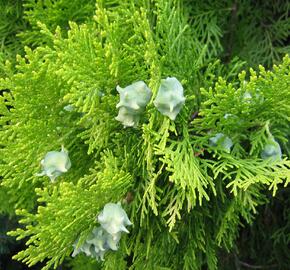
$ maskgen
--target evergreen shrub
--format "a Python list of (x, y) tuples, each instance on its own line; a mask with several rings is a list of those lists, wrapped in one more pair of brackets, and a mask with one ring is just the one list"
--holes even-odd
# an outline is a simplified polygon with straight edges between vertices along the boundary
[[(25, 243), (25, 247), (12, 257), (32, 267), (37, 265), (43, 269), (130, 269), (185, 269), (234, 269), (259, 268), (286, 269), (289, 265), (290, 222), (289, 197), (290, 167), (290, 104), (289, 11), (289, 1), (268, 2), (244, 0), (240, 1), (114, 0), (104, 1), (54, 0), (25, 0), (14, 2), (2, 2), (6, 14), (17, 14), (17, 18), (6, 15), (0, 18), (10, 24), (0, 29), (0, 37), (3, 43), (0, 85), (2, 92), (0, 99), (0, 213), (20, 222), (17, 227), (7, 234)], [(93, 229), (100, 226), (100, 213), (106, 204), (119, 202), (133, 225), (122, 230), (128, 230), (129, 234), (111, 234), (118, 245), (117, 251), (109, 248), (112, 243), (100, 237), (125, 220), (125, 214), (106, 220), (100, 235)], [(104, 261), (101, 256), (91, 257), (84, 254), (100, 254), (105, 246)], [(98, 246), (98, 252), (87, 251), (86, 247)], [(74, 250), (83, 250), (75, 258), (71, 256)], [(141, 90), (147, 91), (146, 102)]]

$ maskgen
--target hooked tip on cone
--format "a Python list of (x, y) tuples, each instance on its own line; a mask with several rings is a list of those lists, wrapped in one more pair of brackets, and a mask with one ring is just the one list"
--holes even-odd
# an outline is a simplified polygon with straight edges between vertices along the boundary
[(116, 89), (119, 94), (122, 90), (122, 89), (118, 84), (116, 88)]

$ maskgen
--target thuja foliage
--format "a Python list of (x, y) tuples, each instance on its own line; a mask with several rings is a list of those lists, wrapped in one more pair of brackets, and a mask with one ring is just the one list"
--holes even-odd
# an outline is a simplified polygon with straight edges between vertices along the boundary
[[(270, 65), (274, 62), (279, 60), (282, 54), (289, 53), (289, 30), (290, 26), (289, 19), (289, 11), (290, 5), (289, 1), (254, 1), (244, 0), (238, 1), (234, 0), (228, 1), (210, 1), (197, 1), (189, 7), (192, 22), (197, 30), (197, 36), (201, 39), (205, 40), (214, 52), (218, 54), (222, 54), (224, 59), (230, 59), (234, 56), (238, 56), (242, 59), (247, 61), (250, 66), (255, 66), (258, 64)], [(203, 35), (205, 31), (208, 35)]]
[(7, 59), (13, 59), (18, 51), (22, 51), (21, 47), (21, 43), (19, 38), (17, 38), (17, 34), (24, 30), (26, 28), (26, 24), (22, 18), (23, 14), (23, 10), (22, 1), (20, 0), (11, 1), (1, 0), (0, 3), (0, 63)]
[(47, 0), (43, 1), (37, 0), (23, 0), (24, 14), (24, 20), (28, 22), (29, 26), (21, 33), (19, 35), (23, 44), (35, 47), (38, 45), (49, 42), (41, 33), (40, 29), (39, 24), (45, 24), (47, 28), (54, 32), (58, 25), (63, 29), (63, 33), (65, 34), (68, 28), (69, 21), (73, 21), (79, 23), (89, 21), (93, 15), (94, 11), (95, 2), (91, 0), (85, 0), (81, 1), (77, 0), (60, 0), (56, 1), (52, 0)]
[(58, 26), (62, 28), (64, 35), (67, 31), (69, 21), (80, 22), (90, 21), (94, 12), (95, 1), (91, 0), (86, 0), (82, 1), (76, 0), (56, 0), (58, 1), (48, 0), (44, 1), (40, 0), (1, 0), (0, 3), (0, 59), (1, 62), (8, 59), (14, 63), (16, 54), (23, 54), (23, 46), (26, 45), (34, 47), (49, 42), (49, 39), (45, 39), (45, 36), (41, 34), (39, 24), (45, 24), (48, 29), (54, 31)]
[[(20, 35), (25, 45), (23, 56), (18, 55), (16, 66), (7, 61), (4, 67), (0, 88), (7, 89), (0, 98), (1, 184), (0, 212), (19, 215), (19, 227), (9, 234), (25, 241), (27, 247), (13, 257), (30, 266), (44, 262), (43, 269), (54, 269), (61, 265), (70, 269), (225, 269), (227, 265), (223, 255), (238, 249), (240, 227), (253, 223), (260, 209), (281, 192), (286, 191), (290, 181), (289, 140), (290, 98), (290, 58), (286, 55), (281, 61), (281, 55), (289, 50), (282, 44), (287, 38), (283, 31), (268, 43), (263, 44), (264, 36), (254, 35), (251, 28), (255, 18), (262, 15), (258, 11), (250, 18), (252, 25), (241, 15), (254, 8), (249, 0), (242, 4), (214, 1), (193, 3), (172, 0), (136, 1), (100, 1), (58, 1), (26, 1), (24, 15), (31, 25)], [(81, 254), (71, 259), (75, 244), (78, 249), (99, 223), (97, 218), (106, 203), (121, 203), (133, 224), (129, 234), (122, 236), (118, 250), (106, 252), (103, 263)], [(152, 92), (133, 127), (117, 121), (121, 90), (140, 81), (144, 82)], [(175, 78), (183, 94), (176, 118), (170, 118), (157, 109), (155, 104), (161, 84), (168, 77)], [(45, 167), (47, 152), (56, 153), (63, 145), (72, 165), (59, 170), (53, 182), (49, 178), (51, 166)], [(277, 246), (289, 244), (289, 223), (273, 231)], [(283, 8), (274, 11), (282, 16), (277, 19), (285, 29), (290, 25), (284, 9), (288, 5), (281, 1)], [(275, 53), (270, 56), (265, 52), (255, 53), (254, 46), (265, 46), (265, 51), (275, 43)], [(268, 69), (260, 65), (256, 70), (250, 69), (242, 70), (247, 64), (257, 67), (259, 63), (269, 66), (280, 59), (281, 63)], [(243, 25), (240, 35), (225, 25), (233, 20), (232, 25)], [(256, 44), (243, 51), (239, 50), (246, 39)], [(266, 4), (261, 4), (264, 10), (271, 10)], [(290, 211), (285, 210), (285, 221)], [(227, 63), (223, 64), (218, 58), (223, 58)]]

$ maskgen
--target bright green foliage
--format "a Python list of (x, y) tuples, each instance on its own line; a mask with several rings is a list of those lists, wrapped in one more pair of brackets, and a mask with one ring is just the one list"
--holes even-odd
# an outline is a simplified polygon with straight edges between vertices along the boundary
[(47, 204), (47, 207), (39, 206), (37, 215), (32, 215), (24, 210), (18, 212), (17, 214), (25, 216), (20, 222), (28, 225), (27, 230), (18, 229), (10, 235), (19, 235), (18, 239), (25, 237), (30, 236), (30, 240), (26, 243), (30, 247), (20, 253), (14, 258), (23, 259), (29, 266), (48, 257), (52, 258), (44, 269), (48, 269), (52, 265), (58, 265), (72, 250), (72, 245), (79, 236), (82, 242), (90, 231), (96, 220), (96, 214), (101, 210), (100, 207), (104, 201), (116, 201), (130, 185), (130, 175), (117, 175), (119, 179), (110, 178), (112, 185), (108, 185), (109, 181), (106, 177), (98, 179), (97, 183), (87, 190), (83, 187), (67, 183), (62, 183), (58, 186), (35, 190), (39, 197), (38, 202)]
[[(69, 30), (55, 26), (65, 24), (81, 1), (71, 1), (63, 15), (55, 11), (55, 6), (61, 7), (70, 1), (45, 1), (46, 9), (39, 2), (29, 1), (30, 9), (24, 14), (31, 16), (30, 23), (34, 27), (21, 36), (27, 44), (39, 45), (35, 50), (25, 47), (25, 57), (17, 56), (16, 73), (11, 64), (7, 63), (0, 84), (0, 89), (8, 89), (0, 99), (0, 120), (1, 156), (0, 167), (2, 196), (0, 200), (0, 213), (15, 208), (20, 218), (20, 227), (9, 234), (26, 241), (27, 248), (14, 257), (30, 265), (46, 261), (46, 270), (55, 268), (71, 255), (75, 241), (79, 239), (78, 245), (82, 244), (94, 226), (98, 226), (96, 218), (106, 203), (121, 201), (133, 224), (128, 235), (122, 237), (119, 251), (109, 251), (105, 256), (105, 262), (97, 263), (80, 255), (68, 263), (72, 269), (165, 269), (221, 269), (220, 250), (234, 250), (241, 225), (252, 224), (260, 207), (290, 183), (289, 139), (290, 111), (290, 59), (286, 55), (281, 64), (268, 71), (260, 65), (259, 71), (239, 72), (245, 63), (234, 57), (226, 66), (216, 58), (223, 55), (222, 28), (234, 10), (232, 5), (222, 8), (214, 0), (209, 10), (201, 1), (195, 6), (186, 1), (163, 0), (139, 1), (97, 0), (95, 16), (87, 18), (92, 2), (88, 1), (79, 12), (78, 22), (89, 21), (85, 24), (69, 23)], [(125, 87), (142, 79), (154, 93), (136, 128), (124, 128), (116, 119), (119, 96), (115, 86)], [(162, 79), (176, 77), (184, 88), (185, 103), (174, 122), (158, 112), (153, 103)], [(48, 151), (59, 151), (61, 144), (66, 148), (72, 165), (69, 171), (51, 183), (48, 177), (35, 175), (40, 171), (40, 162)], [(260, 154), (271, 135), (281, 145), (283, 156), (281, 161), (261, 160)], [(233, 141), (231, 152), (210, 143), (209, 138), (221, 132)], [(49, 15), (38, 24), (41, 29), (41, 37), (35, 26), (45, 10)], [(197, 16), (197, 11), (205, 9), (205, 13)], [(276, 57), (264, 60), (266, 65)], [(290, 226), (285, 225), (277, 234)], [(198, 117), (191, 117), (198, 110)], [(250, 56), (245, 56), (248, 65)], [(259, 63), (258, 56), (253, 61)]]
[(55, 1), (49, 0), (41, 1), (43, 0), (0, 0), (0, 63), (8, 58), (8, 59), (14, 62), (16, 54), (23, 54), (23, 45), (27, 45), (35, 47), (38, 45), (50, 43), (48, 38), (47, 40), (40, 30), (40, 23), (45, 24), (48, 29), (54, 32), (57, 26), (62, 27), (64, 35), (67, 31), (69, 21), (80, 22), (90, 21), (94, 12), (95, 4), (95, 0), (85, 0), (81, 1), (77, 0), (59, 0)]
[(40, 30), (39, 25), (40, 23), (45, 24), (47, 28), (54, 32), (57, 26), (62, 27), (64, 34), (68, 28), (69, 21), (81, 23), (90, 20), (90, 19), (94, 12), (95, 1), (91, 0), (56, 0), (58, 1), (50, 0), (23, 0), (24, 14), (24, 19), (29, 23), (29, 27), (25, 31), (20, 34), (23, 44), (32, 46), (36, 47), (35, 46), (47, 43), (49, 40), (44, 37), (39, 30)]
[(66, 265), (70, 270), (94, 270), (101, 269), (101, 263), (92, 258), (86, 256), (82, 254), (69, 261)]

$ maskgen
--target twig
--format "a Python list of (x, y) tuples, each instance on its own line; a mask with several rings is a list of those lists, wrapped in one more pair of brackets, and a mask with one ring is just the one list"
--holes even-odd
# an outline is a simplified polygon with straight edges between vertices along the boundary
[(235, 1), (231, 9), (232, 11), (230, 21), (230, 27), (229, 31), (230, 31), (229, 35), (229, 39), (227, 49), (227, 53), (228, 61), (230, 61), (232, 54), (233, 45), (234, 37), (234, 33), (236, 29), (237, 17), (238, 5), (238, 1)]
[(244, 262), (240, 260), (239, 259), (237, 255), (235, 253), (234, 257), (235, 255), (235, 260), (236, 270), (240, 270), (240, 267), (241, 265), (248, 268), (253, 269), (261, 269), (274, 268), (279, 266), (277, 264), (267, 265), (254, 265)]

